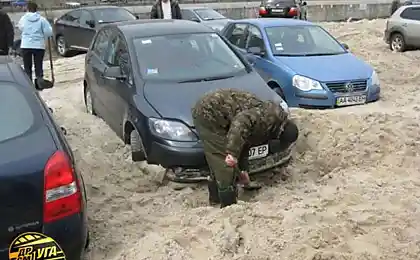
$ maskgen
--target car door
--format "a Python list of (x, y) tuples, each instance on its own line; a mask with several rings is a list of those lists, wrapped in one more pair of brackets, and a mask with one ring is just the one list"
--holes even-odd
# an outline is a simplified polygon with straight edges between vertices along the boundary
[(245, 23), (232, 23), (223, 33), (224, 37), (242, 54), (246, 54), (245, 46), (246, 40), (247, 26), (249, 26)]
[(105, 62), (107, 55), (108, 48), (110, 41), (109, 41), (111, 33), (110, 29), (101, 29), (96, 36), (91, 50), (87, 53), (86, 60), (86, 69), (87, 83), (90, 88), (92, 96), (94, 99), (96, 113), (101, 116), (106, 122), (107, 115), (106, 102), (106, 94), (103, 86), (104, 82), (103, 73), (107, 67)]
[(112, 112), (112, 127), (117, 134), (122, 138), (123, 136), (123, 125), (129, 105), (129, 101), (134, 94), (135, 90), (129, 52), (127, 46), (127, 44), (122, 34), (118, 33), (111, 41), (110, 45), (111, 49), (107, 64), (110, 67), (119, 67), (123, 76), (127, 76), (125, 80), (105, 79), (105, 86), (108, 97), (109, 105), (111, 109), (110, 113)]
[(79, 31), (77, 36), (78, 40), (77, 41), (78, 45), (77, 48), (82, 49), (88, 49), (94, 36), (96, 31), (95, 28), (96, 24), (89, 24), (90, 22), (94, 22), (94, 20), (93, 16), (90, 12), (86, 10), (82, 10), (81, 15), (79, 21), (80, 22), (80, 26)]
[(405, 39), (407, 44), (409, 45), (420, 46), (420, 7), (409, 7), (404, 10), (400, 15), (402, 22), (401, 26), (404, 28), (405, 32)]
[(79, 21), (81, 13), (81, 10), (73, 10), (75, 11), (71, 11), (64, 15), (55, 22), (55, 27), (56, 34), (62, 34), (64, 37), (67, 44), (67, 45), (71, 46), (76, 44), (77, 40), (75, 36), (77, 35), (77, 31), (79, 27)]
[[(272, 68), (272, 63), (267, 59), (265, 55), (264, 56), (256, 55), (246, 51), (244, 55), (248, 61), (266, 82), (271, 78), (273, 73)], [(267, 48), (263, 38), (261, 30), (257, 27), (253, 25), (249, 25), (247, 29), (247, 36), (245, 44), (245, 49), (248, 50), (252, 47), (258, 47), (263, 53), (267, 53)]]

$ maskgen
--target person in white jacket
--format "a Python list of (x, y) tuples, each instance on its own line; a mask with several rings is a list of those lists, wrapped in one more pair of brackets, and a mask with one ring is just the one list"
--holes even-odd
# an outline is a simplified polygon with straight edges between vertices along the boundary
[(48, 21), (37, 12), (38, 7), (36, 3), (32, 2), (27, 2), (27, 13), (22, 17), (18, 23), (18, 27), (22, 33), (21, 36), (21, 43), (20, 47), (21, 49), (25, 72), (26, 72), (31, 80), (32, 82), (32, 64), (34, 64), (35, 70), (35, 78), (36, 76), (35, 84), (43, 85), (43, 61), (45, 53), (45, 40), (53, 35), (52, 28)]

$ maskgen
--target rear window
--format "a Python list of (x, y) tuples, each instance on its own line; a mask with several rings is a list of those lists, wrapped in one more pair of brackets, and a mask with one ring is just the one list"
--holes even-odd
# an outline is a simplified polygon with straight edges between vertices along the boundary
[(32, 111), (31, 107), (27, 100), (23, 94), (16, 85), (9, 83), (0, 83), (0, 143), (5, 141), (19, 136), (27, 132), (34, 124), (34, 115)]

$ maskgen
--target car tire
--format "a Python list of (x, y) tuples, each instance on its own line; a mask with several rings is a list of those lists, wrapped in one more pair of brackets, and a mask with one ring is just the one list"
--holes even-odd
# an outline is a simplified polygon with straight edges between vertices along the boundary
[(66, 41), (64, 37), (64, 36), (59, 35), (56, 39), (56, 49), (58, 54), (63, 57), (68, 57), (70, 55), (70, 51)]
[(132, 159), (133, 162), (137, 162), (144, 161), (147, 159), (145, 151), (142, 140), (140, 135), (136, 129), (134, 129), (130, 134), (130, 144)]
[(400, 52), (404, 52), (406, 49), (406, 44), (403, 35), (399, 33), (395, 33), (393, 34), (392, 34), (389, 45), (391, 50), (393, 51)]
[(87, 113), (95, 116), (97, 115), (95, 109), (94, 104), (94, 100), (92, 96), (91, 90), (90, 90), (89, 86), (86, 86), (84, 92), (84, 98), (85, 108)]

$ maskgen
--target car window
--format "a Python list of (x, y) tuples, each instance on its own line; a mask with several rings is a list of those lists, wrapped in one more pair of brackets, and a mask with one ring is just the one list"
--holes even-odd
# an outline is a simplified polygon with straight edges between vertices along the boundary
[(289, 26), (269, 27), (265, 29), (269, 42), (271, 48), (274, 55), (283, 56), (287, 56), (332, 55), (346, 53), (345, 49), (328, 33), (320, 26), (307, 25), (303, 26)]
[(247, 25), (245, 24), (233, 24), (228, 30), (226, 36), (227, 39), (234, 45), (240, 48), (245, 48), (245, 33)]
[(110, 54), (108, 61), (108, 65), (111, 66), (119, 66), (121, 69), (122, 74), (128, 77), (128, 83), (133, 84), (132, 74), (131, 70), (131, 66), (127, 45), (125, 41), (122, 37), (118, 35), (111, 41), (109, 54)]
[(146, 38), (138, 38), (133, 41), (135, 47), (136, 57), (139, 63), (140, 71), (144, 79), (154, 80), (177, 81), (182, 81), (196, 79), (202, 79), (210, 77), (233, 76), (246, 72), (245, 67), (241, 60), (220, 37), (217, 33), (198, 33), (196, 34), (185, 34), (158, 36)]
[(96, 37), (95, 38), (92, 50), (102, 61), (105, 61), (107, 50), (109, 44), (109, 40), (111, 33), (112, 32), (108, 29), (104, 29), (104, 30), (99, 31)]
[(98, 23), (111, 23), (115, 22), (124, 21), (136, 20), (136, 17), (130, 12), (124, 8), (100, 8), (92, 11), (95, 18)]
[(401, 18), (405, 19), (414, 20), (420, 21), (420, 8), (413, 7), (411, 8), (407, 8), (400, 14)]
[(23, 93), (19, 90), (19, 86), (13, 84), (7, 83), (0, 83), (0, 143), (5, 141), (19, 136), (27, 132), (33, 126), (35, 121), (33, 112), (30, 105), (27, 100)]
[(79, 20), (80, 24), (83, 25), (87, 25), (87, 21), (89, 21), (93, 20), (93, 18), (91, 14), (90, 13), (90, 12), (83, 10), (81, 13)]
[(262, 35), (260, 31), (257, 27), (253, 26), (250, 25), (248, 29), (247, 45), (247, 48), (254, 47), (258, 47), (262, 50), (264, 50), (265, 49)]
[(185, 20), (192, 20), (194, 18), (198, 19), (196, 15), (190, 10), (184, 9), (182, 9), (181, 12), (182, 18)]
[(204, 9), (196, 9), (194, 10), (195, 12), (202, 20), (207, 21), (214, 20), (227, 19), (223, 15), (212, 9), (202, 8)]
[(78, 24), (79, 20), (79, 19), (81, 15), (81, 10), (74, 10), (76, 11), (72, 11), (68, 13), (63, 16), (62, 20), (69, 22), (77, 22)]

